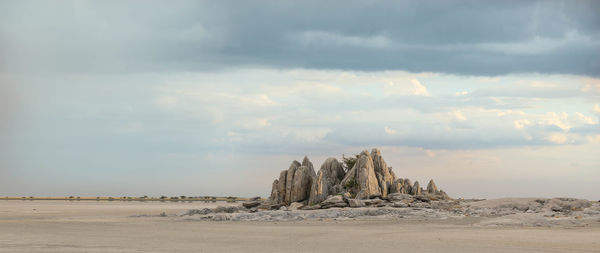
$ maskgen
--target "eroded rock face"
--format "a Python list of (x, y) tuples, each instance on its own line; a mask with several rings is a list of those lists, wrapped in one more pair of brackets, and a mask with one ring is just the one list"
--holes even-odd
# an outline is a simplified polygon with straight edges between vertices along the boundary
[(309, 204), (319, 203), (324, 200), (330, 195), (334, 195), (340, 193), (341, 188), (335, 186), (339, 186), (341, 181), (345, 174), (341, 163), (340, 163), (334, 158), (328, 158), (323, 164), (320, 169), (316, 176), (315, 180), (311, 188), (309, 200)]
[(438, 194), (439, 192), (439, 191), (434, 181), (432, 180), (434, 179), (431, 179), (428, 184), (427, 187), (427, 193), (432, 194)]
[(381, 190), (381, 195), (385, 197), (389, 192), (393, 183), (396, 179), (395, 175), (387, 165), (381, 154), (379, 149), (373, 148), (370, 154), (372, 161), (373, 159), (374, 170), (377, 176), (379, 186)]
[(293, 202), (308, 200), (312, 183), (314, 181), (315, 175), (314, 171), (312, 168), (312, 164), (306, 157), (303, 162), (306, 165), (302, 166), (299, 162), (295, 161), (292, 162), (288, 170), (281, 171), (279, 178), (273, 182), (271, 195), (269, 201), (273, 204), (281, 204), (288, 205)]
[(306, 166), (300, 166), (295, 170), (291, 188), (290, 201), (295, 202), (303, 201), (308, 199), (310, 193), (311, 185), (314, 179), (313, 175), (314, 171), (310, 168)]
[(382, 195), (381, 189), (375, 173), (373, 161), (370, 155), (367, 150), (364, 150), (359, 156), (356, 162), (353, 167), (345, 177), (342, 181), (342, 185), (344, 189), (351, 192), (354, 197), (361, 199), (365, 199), (371, 196)]
[[(417, 198), (436, 200), (445, 200), (450, 199), (444, 191), (438, 189), (433, 180), (429, 181), (426, 191), (422, 189), (417, 180), (413, 185), (408, 178), (397, 179), (391, 167), (388, 167), (379, 150), (374, 148), (370, 153), (366, 150), (362, 151), (358, 156), (352, 168), (345, 172), (343, 164), (334, 158), (328, 158), (322, 165), (316, 174), (313, 165), (306, 156), (301, 163), (293, 161), (288, 170), (281, 171), (279, 178), (273, 182), (271, 195), (269, 199), (269, 205), (279, 208), (282, 205), (289, 205), (296, 202), (306, 205), (300, 209), (326, 208), (330, 207), (357, 206), (372, 204), (372, 199), (377, 198), (389, 199), (387, 195), (393, 195), (395, 199), (399, 196), (411, 195)], [(340, 198), (345, 200), (341, 202), (329, 203)], [(348, 203), (351, 198), (354, 203)], [(354, 200), (366, 200), (361, 202)]]
[(292, 202), (291, 199), (292, 187), (293, 183), (293, 179), (297, 168), (301, 166), (300, 162), (294, 161), (293, 161), (288, 170), (286, 174), (286, 178), (285, 193), (284, 203), (288, 204)]
[(422, 191), (421, 189), (418, 181), (415, 181), (414, 185), (412, 187), (410, 194), (413, 195), (419, 195), (423, 192)]

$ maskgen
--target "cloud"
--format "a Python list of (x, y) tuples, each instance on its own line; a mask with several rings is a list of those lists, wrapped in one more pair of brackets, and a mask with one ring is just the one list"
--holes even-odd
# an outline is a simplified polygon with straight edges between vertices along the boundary
[(384, 126), (384, 132), (389, 135), (392, 135), (397, 133), (397, 131), (386, 126), (385, 128)]
[(388, 96), (396, 95), (405, 96), (415, 95), (418, 96), (430, 96), (430, 95), (426, 87), (421, 84), (416, 78), (410, 79), (410, 83), (403, 82), (393, 81), (388, 82), (384, 87), (384, 94)]
[(561, 133), (553, 133), (548, 136), (545, 138), (549, 141), (558, 144), (564, 144), (566, 143), (568, 139), (566, 135)]
[(575, 4), (566, 1), (500, 2), (493, 4), (469, 1), (465, 4), (446, 3), (442, 1), (426, 2), (398, 1), (389, 2), (333, 1), (324, 7), (320, 1), (284, 2), (260, 1), (249, 3), (228, 0), (210, 4), (190, 2), (166, 3), (159, 1), (145, 1), (143, 5), (135, 1), (116, 4), (109, 2), (72, 2), (50, 3), (43, 1), (3, 1), (0, 5), (0, 36), (4, 53), (0, 66), (2, 72), (27, 73), (121, 73), (195, 71), (217, 71), (248, 67), (335, 69), (366, 71), (403, 70), (411, 72), (429, 72), (484, 76), (494, 76), (513, 73), (543, 73), (584, 75), (598, 77), (600, 72), (600, 44), (597, 39), (600, 35), (598, 18), (595, 12), (599, 5), (597, 1), (579, 1)]

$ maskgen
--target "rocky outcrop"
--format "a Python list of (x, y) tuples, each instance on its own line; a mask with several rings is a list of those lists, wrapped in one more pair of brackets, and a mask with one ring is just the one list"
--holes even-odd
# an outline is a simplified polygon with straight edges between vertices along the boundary
[(338, 162), (336, 158), (328, 158), (321, 167), (311, 188), (309, 199), (309, 204), (314, 204), (319, 203), (324, 200), (330, 195), (335, 195), (341, 192), (341, 187), (335, 187), (340, 185), (341, 180), (344, 178), (345, 174), (342, 164)]
[(292, 182), (290, 197), (290, 202), (296, 202), (303, 201), (308, 199), (310, 193), (311, 185), (314, 179), (314, 170), (306, 166), (301, 166), (295, 170)]
[(273, 182), (271, 195), (269, 199), (271, 204), (281, 204), (288, 205), (293, 202), (306, 201), (310, 194), (311, 185), (315, 179), (315, 174), (312, 163), (305, 157), (303, 165), (296, 161), (293, 161), (288, 169), (280, 172), (279, 178)]
[(388, 167), (384, 159), (383, 158), (379, 149), (372, 149), (370, 156), (373, 161), (374, 169), (377, 176), (378, 183), (381, 190), (381, 195), (385, 197), (390, 191), (392, 185), (396, 180), (395, 175), (391, 171), (391, 167)]
[(422, 190), (420, 186), (418, 181), (415, 181), (414, 185), (412, 187), (410, 194), (413, 195), (420, 195), (422, 192)]
[[(432, 200), (446, 200), (450, 199), (446, 193), (438, 188), (434, 182), (430, 179), (426, 191), (422, 189), (417, 180), (413, 185), (408, 178), (397, 178), (391, 167), (388, 167), (379, 149), (373, 149), (370, 153), (366, 150), (362, 151), (355, 159), (352, 168), (344, 168), (343, 164), (334, 158), (328, 158), (321, 166), (316, 174), (313, 165), (306, 156), (301, 163), (297, 161), (293, 161), (287, 170), (281, 171), (278, 179), (273, 181), (271, 195), (268, 202), (257, 208), (278, 209), (283, 205), (287, 206), (294, 202), (304, 205), (299, 209), (308, 210), (323, 208), (350, 206), (354, 207), (380, 205), (383, 199), (387, 200), (400, 198), (405, 199), (407, 195), (421, 202)], [(401, 206), (410, 205), (404, 202), (396, 205)], [(299, 204), (295, 204), (297, 209)]]
[(434, 181), (432, 180), (434, 179), (431, 179), (428, 184), (427, 187), (427, 193), (432, 194), (438, 194), (439, 192), (439, 191)]
[(361, 199), (365, 199), (374, 196), (381, 196), (382, 192), (375, 172), (373, 161), (367, 150), (364, 150), (359, 156), (353, 167), (346, 175), (342, 181), (342, 185), (345, 190), (350, 192), (352, 196)]

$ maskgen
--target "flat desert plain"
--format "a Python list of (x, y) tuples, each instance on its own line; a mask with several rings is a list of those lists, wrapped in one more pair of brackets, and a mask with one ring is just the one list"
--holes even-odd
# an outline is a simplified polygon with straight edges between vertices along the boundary
[[(239, 205), (239, 203), (168, 202), (104, 201), (36, 201), (0, 200), (0, 252), (303, 252), (600, 252), (600, 222), (593, 222), (581, 227), (478, 226), (483, 218), (473, 217), (434, 219), (419, 217), (400, 219), (351, 219), (339, 220), (333, 219), (290, 221), (216, 221), (183, 219), (175, 214), (191, 209), (213, 208), (218, 205)], [(159, 216), (163, 212), (168, 216)]]

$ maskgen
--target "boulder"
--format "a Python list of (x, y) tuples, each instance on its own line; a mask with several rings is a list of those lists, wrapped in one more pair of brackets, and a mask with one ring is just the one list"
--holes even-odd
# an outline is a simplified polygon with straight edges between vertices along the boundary
[(277, 188), (278, 194), (278, 199), (277, 203), (283, 203), (285, 202), (286, 190), (287, 170), (284, 170), (280, 172), (280, 176), (279, 176)]
[(316, 176), (312, 162), (311, 163), (307, 156), (305, 156), (301, 165), (301, 166), (305, 166), (308, 167), (312, 177), (316, 177)]
[(403, 187), (401, 191), (400, 191), (401, 193), (410, 194), (412, 190), (412, 184), (410, 180), (411, 179), (405, 178), (402, 185), (403, 185)]
[(292, 188), (294, 175), (295, 175), (296, 169), (300, 167), (301, 165), (299, 162), (294, 160), (287, 171), (286, 176), (285, 190), (285, 194), (284, 203), (288, 204), (292, 202), (291, 199)]
[(427, 193), (432, 194), (438, 194), (439, 192), (439, 191), (434, 181), (432, 180), (434, 179), (431, 179), (428, 184), (427, 187)]
[(402, 193), (392, 193), (387, 196), (387, 200), (392, 201), (390, 202), (404, 201), (408, 201), (414, 199), (410, 195)]
[(300, 166), (295, 170), (292, 183), (290, 198), (290, 202), (297, 202), (307, 200), (310, 194), (311, 186), (314, 179), (315, 178), (311, 175), (315, 173), (307, 166)]
[(373, 162), (374, 168), (375, 173), (379, 174), (378, 181), (381, 191), (382, 196), (385, 197), (389, 193), (389, 189), (391, 185), (396, 179), (395, 174), (391, 173), (391, 167), (388, 167), (384, 159), (383, 158), (379, 149), (374, 148), (371, 152), (370, 156)]
[(389, 194), (398, 193), (403, 193), (402, 190), (403, 184), (403, 179), (397, 179), (392, 183), (390, 187)]
[(341, 190), (340, 183), (343, 178), (345, 174), (341, 163), (340, 163), (334, 158), (328, 158), (323, 164), (320, 169), (311, 188), (309, 199), (309, 204), (313, 204), (318, 203), (326, 199), (330, 195), (338, 194)]
[(297, 210), (303, 207), (304, 205), (303, 203), (299, 202), (294, 202), (289, 205), (288, 210), (292, 211), (293, 210)]
[(327, 197), (327, 199), (320, 203), (322, 209), (324, 209), (334, 207), (347, 207), (348, 205), (345, 201), (343, 197), (340, 195), (335, 195)]
[(262, 204), (260, 203), (262, 202), (258, 201), (254, 200), (256, 201), (247, 201), (242, 203), (242, 204), (244, 207), (249, 209), (250, 208), (257, 207)]
[(351, 207), (355, 208), (362, 207), (366, 206), (363, 200), (357, 199), (348, 199), (348, 205)]
[(356, 198), (363, 199), (367, 198), (372, 195), (381, 195), (381, 189), (375, 173), (372, 159), (368, 151), (364, 150), (359, 156), (356, 162), (353, 167), (349, 172), (344, 178), (341, 183), (345, 190), (349, 191), (355, 194)]
[(271, 194), (269, 198), (269, 201), (273, 203), (279, 203), (280, 201), (280, 197), (279, 192), (277, 188), (278, 188), (279, 180), (277, 179), (275, 179), (272, 185), (272, 189)]
[(413, 195), (420, 195), (422, 192), (418, 181), (415, 181), (414, 185), (412, 187), (410, 194)]

